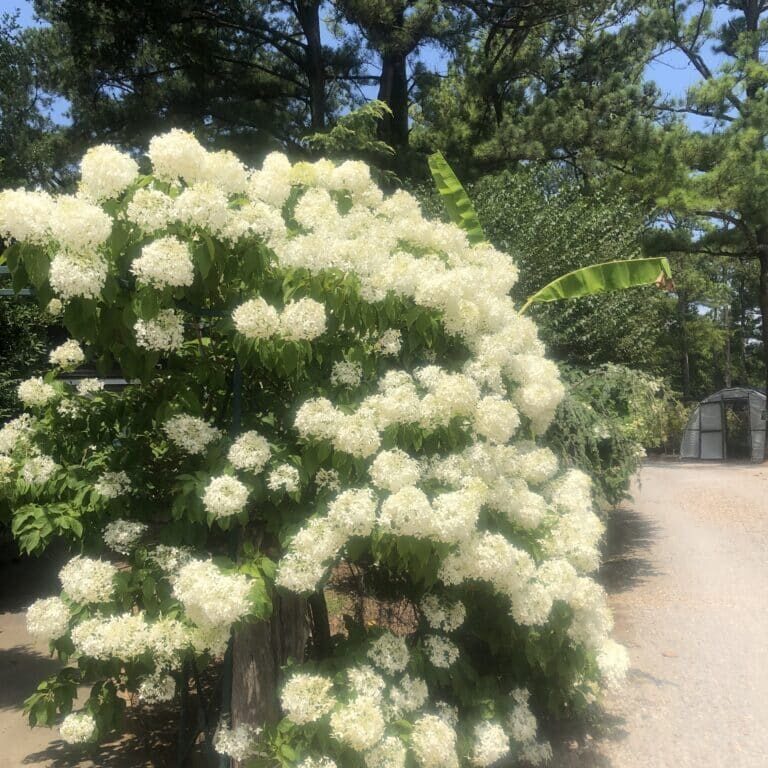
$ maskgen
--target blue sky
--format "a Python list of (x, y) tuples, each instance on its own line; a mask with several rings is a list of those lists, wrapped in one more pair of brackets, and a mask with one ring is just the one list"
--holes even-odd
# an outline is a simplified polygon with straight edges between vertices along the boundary
[[(676, 98), (684, 98), (687, 88), (699, 80), (699, 75), (684, 55), (678, 51), (669, 51), (650, 64), (646, 70), (648, 79), (654, 81), (666, 96)], [(31, 26), (34, 22), (32, 3), (27, 0), (0, 0), (0, 12), (19, 12), (20, 23)], [(427, 48), (421, 52), (421, 58), (429, 67), (439, 71), (445, 71), (445, 65), (438, 50)], [(57, 121), (65, 122), (66, 103), (62, 100), (56, 103), (52, 114)], [(691, 115), (688, 119), (690, 126), (699, 129), (706, 127), (706, 121)], [(710, 52), (710, 65), (717, 65), (716, 57)], [(722, 12), (717, 14), (721, 21), (727, 14)]]

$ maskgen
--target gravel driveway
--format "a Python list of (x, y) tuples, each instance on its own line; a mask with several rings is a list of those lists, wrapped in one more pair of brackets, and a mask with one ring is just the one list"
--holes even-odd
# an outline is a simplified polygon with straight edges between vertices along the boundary
[(609, 557), (603, 570), (616, 619), (616, 636), (630, 650), (631, 670), (626, 688), (608, 701), (608, 733), (594, 740), (590, 747), (563, 760), (563, 765), (585, 768), (767, 768), (768, 759), (768, 466), (700, 463), (653, 463), (646, 464), (634, 486), (634, 499), (617, 512), (609, 541)]

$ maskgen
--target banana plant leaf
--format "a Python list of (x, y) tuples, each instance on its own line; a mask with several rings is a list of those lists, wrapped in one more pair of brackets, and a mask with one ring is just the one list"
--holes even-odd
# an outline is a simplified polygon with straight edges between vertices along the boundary
[(429, 165), (436, 187), (442, 198), (447, 211), (452, 221), (466, 231), (468, 239), (472, 244), (484, 242), (486, 238), (473, 205), (464, 188), (447, 162), (441, 152), (437, 151), (428, 158)]
[(568, 273), (550, 283), (528, 298), (519, 312), (524, 313), (531, 304), (592, 295), (605, 292), (655, 284), (661, 288), (670, 289), (674, 287), (671, 278), (671, 269), (667, 258), (661, 257), (613, 261), (588, 266)]

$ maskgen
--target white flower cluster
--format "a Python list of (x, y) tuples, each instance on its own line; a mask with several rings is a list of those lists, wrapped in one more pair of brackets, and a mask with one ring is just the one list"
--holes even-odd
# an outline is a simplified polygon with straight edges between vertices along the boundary
[(288, 493), (293, 493), (299, 490), (300, 484), (300, 476), (297, 468), (287, 463), (283, 463), (270, 472), (267, 479), (267, 485), (270, 490), (275, 491), (283, 490)]
[(188, 245), (174, 236), (167, 236), (153, 241), (143, 247), (140, 256), (131, 263), (131, 271), (136, 277), (138, 282), (159, 288), (191, 286), (194, 280), (194, 266), (191, 259)]
[(164, 423), (163, 428), (169, 439), (187, 454), (203, 454), (208, 446), (220, 437), (220, 431), (202, 419), (184, 414), (180, 414), (170, 418)]
[(421, 478), (422, 471), (418, 462), (399, 449), (384, 451), (376, 456), (369, 469), (369, 473), (374, 484), (379, 488), (395, 493), (406, 487), (415, 486)]
[(537, 722), (528, 705), (529, 691), (518, 687), (511, 693), (513, 704), (507, 722), (507, 731), (512, 739), (521, 746), (521, 757), (533, 765), (539, 765), (548, 761), (552, 753), (550, 744), (546, 742), (537, 742)]
[(146, 525), (137, 521), (118, 519), (106, 525), (103, 532), (103, 539), (106, 545), (111, 549), (121, 554), (128, 555), (134, 548), (141, 537), (148, 528)]
[(218, 518), (228, 517), (239, 513), (245, 509), (248, 500), (249, 490), (242, 482), (231, 476), (224, 475), (211, 479), (203, 494), (203, 505), (206, 511)]
[(41, 485), (48, 481), (60, 466), (49, 456), (36, 454), (29, 457), (24, 461), (21, 472), (21, 476), (23, 480), (31, 485)]
[(17, 393), (20, 400), (28, 407), (42, 407), (57, 397), (56, 389), (50, 384), (43, 381), (42, 377), (33, 377), (20, 383), (17, 389)]
[(51, 263), (49, 271), (49, 281), (54, 291), (65, 301), (75, 298), (97, 299), (101, 291), (105, 284), (108, 272), (107, 262), (98, 254), (89, 253), (81, 254), (74, 254), (62, 252), (55, 255)]
[(76, 556), (61, 569), (59, 576), (63, 590), (69, 598), (78, 603), (103, 603), (111, 600), (114, 593), (114, 585), (113, 578), (118, 571), (111, 563), (80, 556)]
[(220, 724), (214, 737), (213, 745), (217, 753), (227, 756), (237, 761), (243, 761), (257, 754), (257, 742), (261, 729), (242, 723), (231, 729), (224, 724)]
[(294, 301), (288, 302), (280, 313), (262, 298), (258, 297), (247, 301), (236, 308), (232, 316), (236, 330), (247, 338), (255, 340), (272, 338), (277, 336), (283, 339), (297, 341), (314, 339), (324, 333), (326, 326), (326, 317), (324, 305), (310, 298), (304, 298)]
[(49, 353), (49, 360), (51, 364), (65, 370), (71, 370), (82, 364), (85, 360), (85, 355), (79, 343), (75, 340), (70, 339)]
[(456, 732), (445, 720), (435, 715), (426, 714), (415, 722), (411, 736), (411, 748), (416, 758), (418, 765), (422, 768), (458, 768), (459, 764), (456, 749)]
[(280, 696), (282, 708), (288, 719), (299, 725), (315, 722), (329, 712), (335, 705), (335, 700), (332, 694), (333, 683), (330, 679), (321, 675), (305, 673), (296, 673), (289, 678), (284, 685)]
[(362, 368), (359, 363), (344, 361), (338, 361), (333, 364), (330, 380), (333, 386), (353, 389), (359, 386), (362, 380)]
[(103, 472), (94, 485), (94, 490), (100, 495), (108, 499), (113, 499), (128, 493), (131, 491), (131, 482), (126, 472), (121, 471), (109, 471)]
[(434, 667), (447, 669), (452, 666), (459, 658), (459, 650), (454, 643), (447, 638), (435, 635), (430, 635), (424, 639), (424, 647), (430, 662)]
[(104, 385), (102, 381), (96, 378), (86, 377), (76, 382), (76, 390), (78, 395), (85, 397), (96, 394), (104, 389)]
[(341, 493), (329, 504), (327, 516), (313, 518), (292, 540), (290, 550), (281, 560), (276, 578), (277, 584), (295, 592), (312, 591), (350, 537), (369, 535), (375, 523), (377, 501), (370, 489), (352, 489)]
[(180, 568), (191, 560), (193, 556), (192, 551), (186, 548), (159, 544), (149, 554), (150, 559), (155, 562), (162, 571), (167, 574), (175, 574)]
[(59, 730), (61, 736), (64, 741), (71, 744), (75, 744), (86, 743), (92, 740), (96, 734), (96, 722), (92, 716), (84, 712), (68, 714), (64, 719)]
[(373, 642), (367, 653), (368, 657), (375, 665), (390, 674), (401, 672), (406, 668), (410, 658), (409, 651), (405, 639), (386, 631), (377, 640)]
[(0, 455), (7, 455), (11, 453), (20, 445), (26, 442), (28, 436), (32, 426), (31, 418), (29, 414), (23, 414), (5, 423), (0, 429)]
[(165, 228), (173, 218), (173, 203), (172, 198), (157, 190), (146, 188), (141, 188), (134, 193), (126, 209), (126, 218), (135, 224), (144, 232), (148, 234)]
[(395, 357), (399, 355), (402, 347), (402, 339), (401, 332), (396, 329), (388, 329), (377, 339), (374, 345), (374, 349), (380, 354), (384, 356), (390, 356)]
[(45, 244), (49, 238), (48, 224), (55, 205), (53, 198), (48, 194), (41, 191), (29, 192), (19, 189), (15, 190), (8, 190), (0, 191), (0, 236), (6, 239), (12, 238), (21, 241), (39, 245)]
[(69, 608), (59, 596), (36, 600), (26, 611), (26, 627), (28, 632), (40, 640), (48, 642), (59, 638), (67, 633), (70, 616)]
[(170, 352), (177, 350), (184, 344), (184, 321), (182, 312), (171, 309), (162, 309), (154, 318), (147, 320), (140, 319), (135, 322), (134, 329), (137, 346), (153, 351)]
[(463, 624), (466, 616), (466, 610), (464, 605), (460, 600), (450, 603), (441, 599), (436, 594), (429, 594), (422, 600), (420, 607), (428, 625), (433, 629), (448, 632), (455, 631)]
[(470, 762), (474, 765), (484, 768), (491, 766), (510, 752), (510, 742), (509, 737), (501, 725), (488, 721), (483, 721), (476, 726), (474, 734), (474, 749)]
[(88, 150), (81, 161), (81, 178), (79, 190), (82, 195), (94, 201), (99, 201), (116, 197), (134, 182), (138, 174), (138, 164), (131, 158), (110, 145), (99, 145)]
[(330, 719), (331, 736), (346, 746), (358, 752), (363, 752), (376, 746), (383, 736), (385, 728), (385, 721), (384, 716), (377, 702), (370, 695), (363, 695), (353, 699), (333, 712)]
[(256, 431), (249, 431), (240, 435), (231, 446), (227, 455), (228, 460), (236, 469), (249, 471), (256, 474), (261, 472), (270, 458), (271, 450), (268, 441)]
[(145, 678), (140, 684), (138, 691), (138, 695), (140, 700), (148, 704), (160, 703), (170, 701), (175, 697), (176, 685), (174, 678), (170, 675), (163, 671), (161, 671)]
[(226, 574), (209, 561), (192, 559), (180, 568), (173, 579), (173, 594), (182, 604), (188, 618), (204, 631), (209, 630), (213, 636), (227, 636), (231, 625), (248, 614), (251, 609), (249, 596), (251, 585), (248, 578), (241, 574)]

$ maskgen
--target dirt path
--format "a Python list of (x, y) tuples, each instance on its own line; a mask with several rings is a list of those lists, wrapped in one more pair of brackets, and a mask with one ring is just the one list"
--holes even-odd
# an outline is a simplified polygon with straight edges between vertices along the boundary
[(609, 733), (572, 764), (581, 768), (762, 768), (768, 767), (768, 466), (648, 463), (634, 486), (635, 500), (618, 511), (609, 545), (614, 554), (603, 568), (616, 619), (616, 637), (628, 646), (632, 658), (628, 686), (609, 702)]

